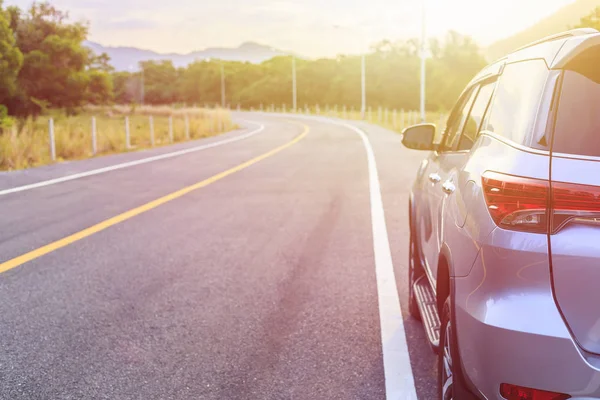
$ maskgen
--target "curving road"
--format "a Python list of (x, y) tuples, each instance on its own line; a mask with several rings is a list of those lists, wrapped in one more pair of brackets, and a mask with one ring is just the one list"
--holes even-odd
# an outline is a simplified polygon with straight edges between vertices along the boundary
[[(369, 124), (345, 125), (317, 118), (241, 113), (235, 116), (244, 129), (204, 140), (144, 151), (0, 174), (0, 399), (386, 399), (436, 399), (436, 358), (429, 349), (421, 325), (408, 317), (406, 294), (408, 232), (407, 227), (408, 190), (423, 154), (402, 148), (399, 135)], [(388, 279), (394, 273), (398, 291)], [(387, 249), (394, 263), (385, 263)], [(379, 192), (384, 207), (376, 206)]]

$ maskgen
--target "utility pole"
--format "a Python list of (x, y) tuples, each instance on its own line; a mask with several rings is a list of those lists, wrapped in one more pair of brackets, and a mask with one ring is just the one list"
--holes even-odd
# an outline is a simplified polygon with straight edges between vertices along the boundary
[(293, 110), (295, 113), (297, 106), (297, 91), (296, 70), (296, 60), (295, 55), (292, 55), (292, 81), (293, 101)]
[(426, 101), (426, 44), (427, 37), (426, 28), (426, 0), (422, 0), (422, 26), (421, 49), (420, 51), (421, 55), (421, 66), (420, 99), (420, 106), (421, 122), (424, 123), (426, 122), (426, 113), (425, 109)]
[(225, 108), (226, 104), (225, 85), (224, 65), (222, 61), (221, 63), (221, 104), (222, 108)]
[(144, 105), (145, 99), (145, 81), (144, 68), (142, 64), (141, 69), (141, 94), (140, 98), (141, 102), (141, 105)]
[(365, 119), (366, 115), (366, 57), (364, 53), (361, 58), (361, 88), (362, 92), (361, 99), (361, 116), (363, 120)]

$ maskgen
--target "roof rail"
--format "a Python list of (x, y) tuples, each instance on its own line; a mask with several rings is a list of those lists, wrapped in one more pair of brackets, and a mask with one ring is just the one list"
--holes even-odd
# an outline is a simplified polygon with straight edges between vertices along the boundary
[(599, 33), (599, 31), (593, 28), (579, 28), (548, 36), (541, 39), (533, 42), (521, 47), (511, 53), (514, 53), (527, 48), (543, 43), (570, 37), (580, 36)]

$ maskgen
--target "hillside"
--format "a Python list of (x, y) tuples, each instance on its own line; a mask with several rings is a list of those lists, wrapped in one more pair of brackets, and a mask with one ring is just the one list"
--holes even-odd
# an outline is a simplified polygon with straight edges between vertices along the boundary
[(280, 50), (267, 46), (252, 42), (247, 42), (236, 48), (211, 48), (186, 54), (178, 54), (174, 53), (166, 54), (158, 53), (153, 51), (130, 47), (111, 47), (92, 42), (87, 42), (84, 44), (98, 54), (107, 53), (111, 59), (111, 63), (118, 71), (137, 70), (139, 61), (158, 60), (171, 60), (176, 67), (185, 67), (196, 60), (217, 59), (258, 63), (286, 53)]
[(592, 12), (595, 7), (600, 6), (600, 0), (578, 0), (560, 9), (554, 14), (542, 20), (528, 28), (508, 38), (499, 41), (493, 44), (486, 49), (486, 57), (488, 61), (492, 61), (518, 48), (531, 42), (552, 34), (567, 30), (578, 23), (582, 17)]

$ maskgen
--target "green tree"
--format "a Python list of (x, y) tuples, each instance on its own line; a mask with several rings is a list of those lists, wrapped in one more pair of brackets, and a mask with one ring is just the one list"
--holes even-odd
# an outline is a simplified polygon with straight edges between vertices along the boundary
[(178, 97), (176, 83), (178, 79), (178, 72), (171, 61), (147, 61), (139, 63), (144, 75), (144, 99), (145, 103), (154, 104), (169, 104), (175, 102)]
[(111, 76), (106, 72), (101, 70), (93, 69), (88, 72), (87, 91), (85, 99), (87, 103), (99, 105), (104, 104), (108, 101), (113, 99), (113, 81)]
[(582, 17), (578, 25), (573, 28), (593, 28), (600, 31), (600, 7), (596, 7), (589, 15)]
[(2, 0), (0, 0), (0, 105), (6, 105), (10, 99), (15, 95), (17, 88), (17, 78), (23, 62), (23, 57), (21, 52), (17, 46), (13, 31), (11, 28), (11, 14), (4, 10)]
[(89, 101), (97, 103), (109, 100), (111, 91), (110, 79), (105, 58), (93, 56), (90, 50), (83, 46), (83, 41), (87, 38), (88, 28), (84, 23), (68, 23), (68, 14), (57, 9), (48, 3), (34, 3), (27, 12), (23, 13), (12, 10), (13, 19), (12, 23), (15, 28), (16, 43), (24, 56), (23, 65), (18, 77), (19, 92), (13, 100), (12, 111), (18, 115), (38, 114), (47, 107), (63, 108), (70, 114)]
[(141, 98), (141, 80), (136, 78), (131, 72), (117, 72), (112, 74), (113, 88), (113, 98), (116, 103), (121, 104), (127, 104), (139, 102)]
[(432, 52), (432, 58), (428, 66), (430, 82), (428, 87), (429, 107), (435, 109), (440, 108), (449, 109), (457, 99), (461, 92), (471, 79), (487, 64), (477, 45), (470, 37), (451, 31), (446, 36), (445, 40), (441, 43), (434, 41), (431, 46)]

